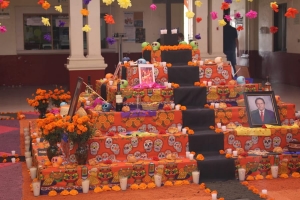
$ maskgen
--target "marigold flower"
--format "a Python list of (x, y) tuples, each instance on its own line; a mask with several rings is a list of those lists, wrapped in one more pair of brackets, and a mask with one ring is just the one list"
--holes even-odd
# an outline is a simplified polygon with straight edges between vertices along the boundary
[(164, 185), (167, 186), (173, 186), (173, 183), (170, 181), (166, 181)]
[(267, 174), (266, 179), (270, 179), (268, 180), (273, 179), (272, 175), (268, 175)]
[(74, 189), (73, 189), (69, 192), (70, 194), (70, 195), (74, 196), (78, 195), (78, 191)]
[(116, 185), (112, 187), (112, 190), (115, 191), (120, 191), (122, 189), (117, 185)]
[(225, 154), (225, 151), (223, 150), (219, 150), (219, 152), (221, 155)]
[(130, 187), (130, 189), (135, 190), (139, 189), (139, 186), (136, 184), (132, 184)]
[(211, 192), (212, 191), (208, 188), (206, 188), (205, 191), (205, 193), (210, 194)]
[(241, 182), (242, 185), (247, 186), (249, 185), (248, 181), (245, 181)]
[(246, 180), (249, 181), (253, 181), (254, 179), (254, 177), (250, 175), (249, 175)]
[(108, 185), (104, 185), (106, 186), (103, 186), (102, 190), (103, 188), (103, 191), (111, 191), (111, 189)]
[(150, 189), (155, 188), (156, 187), (155, 183), (151, 182), (152, 183), (148, 183), (147, 187)]
[(87, 9), (83, 9), (82, 8), (81, 13), (83, 16), (88, 16), (89, 15), (89, 11)]

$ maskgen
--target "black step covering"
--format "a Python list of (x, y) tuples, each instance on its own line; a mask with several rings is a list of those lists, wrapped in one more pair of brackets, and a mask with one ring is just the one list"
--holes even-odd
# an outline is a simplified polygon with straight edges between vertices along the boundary
[(215, 113), (213, 109), (204, 108), (190, 109), (188, 107), (186, 111), (182, 111), (183, 122), (183, 126), (187, 126), (192, 129), (195, 130), (208, 130), (210, 126), (215, 126)]
[(194, 85), (195, 82), (199, 82), (199, 67), (183, 65), (177, 66), (178, 65), (173, 65), (173, 66), (168, 68), (168, 82), (175, 83), (182, 85), (190, 85), (190, 86)]
[(206, 87), (187, 86), (181, 86), (181, 87), (174, 89), (174, 98), (175, 104), (179, 104), (183, 106), (192, 106), (194, 107), (203, 108), (206, 103)]
[[(174, 51), (161, 51), (161, 62), (165, 62), (170, 63), (173, 65), (186, 64), (190, 61), (192, 60), (192, 50), (178, 50)], [(144, 51), (143, 52), (143, 58), (147, 61), (151, 62), (151, 51), (147, 50), (146, 50)], [(198, 75), (199, 73), (199, 68), (198, 70)], [(198, 76), (199, 78), (199, 75)]]
[(219, 152), (219, 150), (223, 150), (224, 148), (224, 134), (222, 133), (217, 133), (213, 130), (195, 131), (195, 129), (193, 129), (195, 133), (193, 135), (189, 135), (189, 147), (190, 151), (193, 151), (198, 153), (213, 152)]

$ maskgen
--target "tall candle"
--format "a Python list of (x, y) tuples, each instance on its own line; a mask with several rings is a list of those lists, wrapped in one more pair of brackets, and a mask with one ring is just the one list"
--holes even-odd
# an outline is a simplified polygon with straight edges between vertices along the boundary
[(82, 183), (82, 189), (83, 193), (88, 193), (89, 189), (89, 185), (90, 183), (89, 179), (85, 179), (87, 180), (83, 180)]

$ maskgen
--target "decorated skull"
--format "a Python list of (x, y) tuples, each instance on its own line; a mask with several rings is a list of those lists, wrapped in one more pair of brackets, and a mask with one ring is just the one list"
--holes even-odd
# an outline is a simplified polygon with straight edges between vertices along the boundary
[(223, 65), (218, 65), (217, 67), (217, 71), (220, 75), (222, 73), (223, 69)]
[(198, 48), (198, 42), (196, 41), (191, 41), (190, 44), (191, 45), (193, 50), (197, 50)]
[(288, 143), (292, 141), (293, 140), (293, 136), (292, 133), (287, 133), (286, 136), (286, 143)]
[(279, 147), (281, 143), (281, 138), (277, 136), (273, 138), (273, 145), (274, 149), (275, 147)]
[(241, 76), (237, 77), (237, 84), (242, 85), (243, 85), (247, 82), (246, 81), (244, 76)]
[(107, 148), (111, 148), (112, 144), (113, 141), (111, 137), (107, 137), (109, 138), (106, 138), (105, 143), (105, 147)]
[(245, 144), (245, 149), (246, 151), (250, 150), (253, 145), (253, 141), (251, 140), (247, 140)]
[(127, 61), (127, 62), (131, 60), (130, 59), (129, 57), (123, 57), (122, 60), (122, 62)]
[(174, 148), (177, 152), (181, 152), (182, 150), (182, 146), (181, 142), (175, 142), (173, 146)]
[(165, 74), (168, 74), (168, 67), (164, 66), (166, 67), (163, 67), (163, 70)]
[(199, 78), (203, 78), (204, 75), (204, 71), (202, 67), (200, 67), (199, 70)]
[(241, 142), (239, 140), (235, 140), (233, 143), (234, 148), (241, 148)]
[(142, 132), (146, 132), (147, 127), (146, 126), (145, 124), (143, 125), (142, 126), (138, 128), (138, 131)]
[(149, 132), (154, 133), (158, 133), (158, 131), (155, 126), (154, 126), (150, 124), (147, 125)]
[(207, 78), (211, 78), (213, 70), (211, 69), (213, 68), (206, 68), (205, 71), (205, 77)]
[(95, 158), (98, 163), (101, 162), (102, 162), (102, 156), (101, 155), (97, 155)]
[(163, 141), (160, 139), (156, 139), (154, 142), (154, 151), (156, 152), (160, 152), (160, 150), (161, 150), (163, 145)]
[(131, 138), (131, 143), (132, 147), (137, 147), (138, 145), (138, 138), (134, 136), (134, 137)]
[(148, 62), (143, 58), (141, 58), (136, 61), (138, 65), (139, 64), (146, 64)]
[(165, 157), (168, 157), (166, 156), (172, 153), (170, 150), (166, 150), (165, 153)]
[(120, 151), (119, 145), (117, 144), (112, 144), (111, 149), (112, 152), (116, 155), (118, 155)]
[(165, 159), (165, 157), (166, 157), (164, 152), (159, 152), (158, 157), (160, 159)]
[(112, 155), (109, 155), (109, 160), (116, 161), (116, 156), (114, 154), (110, 154)]
[(102, 160), (105, 161), (109, 159), (109, 154), (107, 153), (103, 153), (102, 156)]
[(146, 160), (148, 157), (147, 153), (142, 153), (141, 155), (141, 159)]
[(152, 42), (151, 46), (152, 44), (152, 50), (154, 51), (158, 51), (160, 48), (160, 43), (158, 42)]
[(92, 142), (90, 145), (90, 151), (92, 155), (97, 155), (97, 151), (98, 152), (100, 146), (98, 142)]
[(142, 48), (144, 48), (149, 45), (151, 44), (148, 42), (143, 42), (141, 45)]
[(213, 81), (215, 85), (219, 85), (221, 83), (221, 79), (218, 77), (214, 77), (216, 78), (211, 81)]
[(151, 152), (153, 147), (153, 142), (150, 140), (146, 140), (144, 143), (144, 148), (146, 152)]
[(172, 155), (176, 156), (174, 157), (176, 158), (180, 157), (179, 156), (177, 152), (173, 152)]
[(126, 133), (127, 131), (125, 130), (127, 129), (121, 126), (118, 126), (117, 129), (119, 133)]
[(159, 70), (156, 68), (154, 68), (154, 75), (156, 80), (159, 74)]
[(136, 151), (134, 154), (134, 155), (136, 159), (140, 159), (141, 157), (141, 152), (140, 151)]
[(129, 144), (125, 144), (123, 150), (123, 151), (126, 156), (127, 153), (128, 155), (131, 150), (132, 150), (132, 146), (130, 142)]
[(272, 145), (272, 139), (269, 137), (265, 137), (263, 141), (263, 142), (265, 149), (270, 149)]
[(73, 150), (74, 146), (74, 142), (72, 141), (70, 141), (69, 146), (69, 150)]
[(175, 136), (174, 135), (170, 135), (168, 139), (168, 142), (169, 146), (173, 146), (175, 142)]
[(183, 41), (179, 42), (179, 45), (187, 45), (187, 42)]
[(75, 154), (71, 154), (69, 159), (70, 159), (71, 164), (72, 163), (75, 163), (76, 162), (76, 158)]
[(127, 88), (128, 84), (128, 81), (123, 79), (123, 80), (120, 81), (120, 88)]
[(235, 140), (235, 136), (232, 134), (231, 133), (228, 137), (228, 144), (232, 145)]
[(257, 144), (258, 142), (258, 136), (252, 136), (252, 140), (253, 144)]
[(103, 103), (102, 106), (102, 111), (105, 112), (110, 112), (112, 105), (109, 103)]
[(227, 70), (223, 70), (222, 73), (222, 77), (223, 75), (224, 79), (228, 79), (229, 78), (229, 74)]

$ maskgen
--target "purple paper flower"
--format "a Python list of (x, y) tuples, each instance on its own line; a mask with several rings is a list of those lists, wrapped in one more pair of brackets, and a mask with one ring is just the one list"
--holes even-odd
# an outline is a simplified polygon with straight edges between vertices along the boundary
[(106, 40), (110, 45), (113, 45), (116, 41), (114, 37), (107, 37)]
[(246, 17), (250, 18), (248, 19), (253, 19), (257, 17), (257, 12), (252, 10), (251, 10), (247, 13), (246, 12)]
[(199, 34), (195, 35), (195, 39), (200, 40), (201, 38), (200, 32)]
[(218, 18), (217, 12), (213, 11), (210, 13), (212, 20), (214, 20)]
[(224, 2), (229, 3), (231, 4), (232, 2), (232, 0), (224, 0)]
[(87, 5), (89, 4), (91, 0), (83, 0), (83, 2), (86, 6)]
[(231, 15), (225, 15), (224, 17), (227, 21), (231, 21), (232, 20), (230, 16)]
[(48, 41), (49, 43), (51, 40), (51, 35), (48, 33), (43, 36), (44, 40)]
[(57, 26), (62, 27), (64, 27), (65, 23), (64, 21), (60, 20), (59, 21), (59, 25)]
[(158, 8), (157, 7), (155, 4), (151, 4), (150, 7), (151, 10), (154, 11)]
[(3, 33), (7, 32), (6, 26), (2, 25), (1, 27), (0, 25), (0, 32)]
[(238, 12), (237, 11), (234, 15), (235, 18), (241, 18), (241, 14)]

